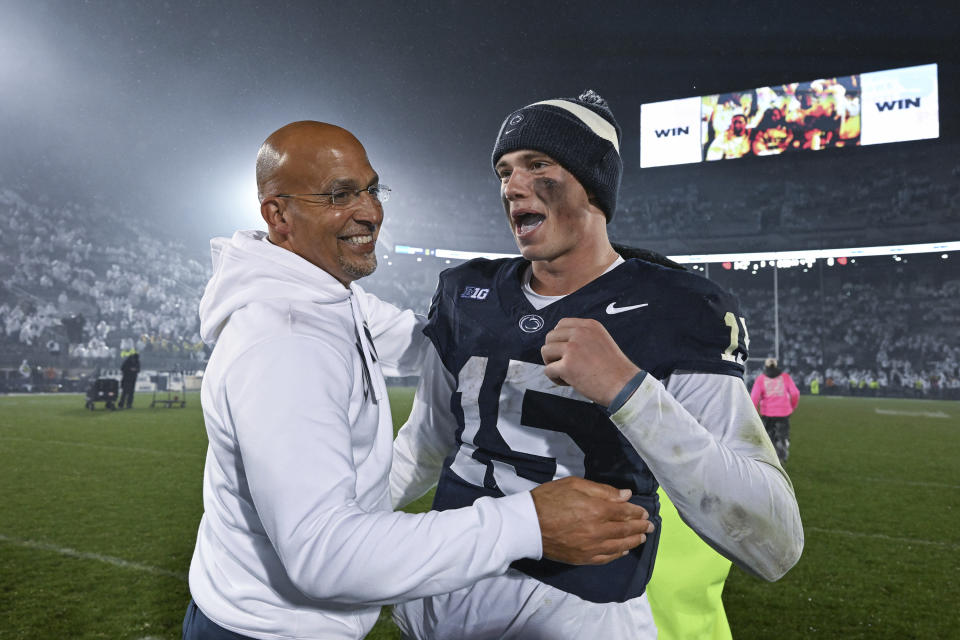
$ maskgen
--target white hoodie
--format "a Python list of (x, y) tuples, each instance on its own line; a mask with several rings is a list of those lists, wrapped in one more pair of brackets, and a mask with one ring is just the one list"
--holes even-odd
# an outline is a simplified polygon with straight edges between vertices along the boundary
[(499, 499), (480, 499), (471, 508), (415, 515), (392, 512), (389, 488), (393, 435), (392, 420), (383, 375), (410, 375), (419, 367), (424, 339), (417, 316), (383, 302), (353, 283), (348, 290), (332, 276), (293, 253), (265, 242), (265, 233), (253, 231), (211, 241), (214, 271), (200, 304), (201, 336), (214, 349), (202, 385), (202, 405), (209, 443), (203, 483), (204, 510), (190, 571), (190, 593), (205, 615), (223, 627), (254, 638), (361, 638), (377, 621), (379, 606), (459, 589), (484, 577), (500, 574), (516, 559), (542, 556), (540, 531), (529, 492)]

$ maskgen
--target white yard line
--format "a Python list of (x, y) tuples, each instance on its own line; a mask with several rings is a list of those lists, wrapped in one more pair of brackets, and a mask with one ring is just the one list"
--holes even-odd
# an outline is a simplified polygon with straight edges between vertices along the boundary
[(950, 415), (942, 411), (908, 411), (888, 409), (874, 408), (875, 414), (886, 415), (907, 416), (911, 417), (944, 418), (950, 418)]
[(804, 526), (805, 531), (810, 532), (840, 535), (847, 537), (875, 539), (902, 544), (940, 547), (945, 549), (960, 550), (960, 544), (911, 538), (904, 538), (889, 536), (884, 534), (855, 532), (841, 529), (830, 529), (811, 526)]
[(85, 393), (81, 392), (10, 392), (8, 393), (0, 393), (0, 397), (22, 397), (45, 396), (55, 396), (66, 397), (70, 396), (85, 397)]
[(145, 448), (116, 446), (112, 445), (100, 445), (83, 442), (40, 439), (28, 438), (16, 436), (0, 436), (0, 441), (17, 441), (30, 442), (40, 444), (47, 444), (88, 448), (149, 454), (180, 458), (188, 458), (192, 459), (203, 458), (206, 454), (198, 453), (192, 453), (164, 450), (157, 450)]
[(21, 547), (53, 552), (62, 555), (79, 559), (92, 560), (123, 568), (174, 578), (186, 582), (188, 577), (186, 573), (176, 572), (115, 557), (97, 553), (85, 552), (40, 541), (21, 539), (0, 534), (0, 543), (6, 543)]

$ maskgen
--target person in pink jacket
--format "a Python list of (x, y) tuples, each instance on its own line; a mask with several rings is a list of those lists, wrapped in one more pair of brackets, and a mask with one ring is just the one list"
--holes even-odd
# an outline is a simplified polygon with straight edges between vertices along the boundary
[(789, 374), (780, 370), (776, 358), (766, 358), (763, 373), (755, 379), (751, 392), (751, 397), (761, 417), (767, 432), (775, 448), (781, 464), (787, 460), (789, 453), (789, 416), (798, 405), (799, 391)]

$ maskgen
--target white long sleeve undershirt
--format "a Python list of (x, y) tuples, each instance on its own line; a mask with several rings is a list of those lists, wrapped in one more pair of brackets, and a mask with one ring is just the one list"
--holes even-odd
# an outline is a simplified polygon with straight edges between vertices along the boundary
[(770, 581), (781, 578), (799, 559), (803, 546), (803, 530), (792, 484), (781, 466), (741, 379), (730, 376), (701, 373), (676, 373), (668, 378), (665, 385), (651, 376), (646, 377), (640, 387), (611, 419), (645, 461), (687, 524), (708, 543), (743, 569)]
[[(803, 545), (803, 532), (792, 484), (780, 465), (741, 379), (731, 376), (701, 373), (675, 373), (664, 384), (650, 376), (611, 419), (646, 462), (688, 525), (713, 547), (747, 571), (768, 580), (776, 580), (798, 561)], [(445, 457), (455, 448), (456, 421), (448, 405), (457, 382), (430, 346), (409, 419), (395, 441), (390, 493), (395, 507), (404, 505), (425, 493), (436, 483)]]

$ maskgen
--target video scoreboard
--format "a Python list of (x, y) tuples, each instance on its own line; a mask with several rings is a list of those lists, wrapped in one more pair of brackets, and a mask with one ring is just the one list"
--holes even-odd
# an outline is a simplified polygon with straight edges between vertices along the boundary
[(641, 105), (641, 168), (651, 167), (865, 145), (934, 138), (939, 137), (937, 64), (919, 66), (828, 78)]

